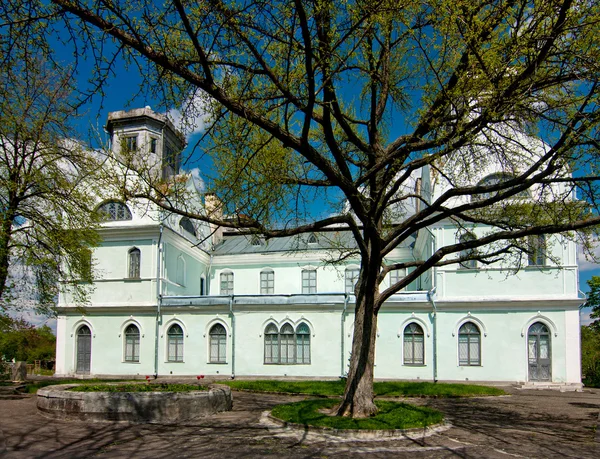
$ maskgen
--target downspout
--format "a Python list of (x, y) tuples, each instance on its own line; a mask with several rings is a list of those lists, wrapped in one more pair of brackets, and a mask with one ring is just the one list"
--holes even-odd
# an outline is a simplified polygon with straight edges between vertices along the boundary
[(235, 348), (235, 316), (233, 312), (233, 307), (234, 297), (235, 296), (231, 295), (229, 301), (229, 307), (231, 319), (231, 339), (232, 349), (231, 353), (232, 357), (231, 360), (232, 364), (231, 369), (232, 374), (231, 375), (231, 379), (235, 379), (235, 355), (236, 357)]
[(341, 371), (340, 375), (341, 378), (345, 377), (345, 348), (344, 344), (345, 340), (345, 317), (349, 300), (349, 294), (345, 292), (344, 301), (344, 305), (341, 317)]
[(438, 382), (437, 359), (437, 308), (435, 302), (433, 298), (436, 292), (436, 288), (435, 286), (427, 293), (428, 299), (431, 303), (433, 308), (433, 378), (434, 382)]
[[(437, 287), (436, 284), (436, 269), (434, 266), (431, 281), (431, 290), (428, 291), (427, 295), (428, 299), (431, 303), (433, 308), (433, 377), (434, 383), (438, 381), (437, 351), (437, 307), (433, 298), (436, 292)], [(431, 243), (431, 254), (435, 253), (436, 245), (436, 237), (434, 233), (428, 228), (425, 229), (430, 233), (432, 238)]]
[(159, 335), (161, 320), (162, 320), (161, 313), (162, 293), (161, 284), (162, 244), (163, 226), (161, 222), (159, 226), (159, 237), (157, 247), (157, 259), (156, 282), (156, 290), (157, 312), (155, 329), (154, 370), (154, 374), (155, 380), (158, 376), (159, 354)]

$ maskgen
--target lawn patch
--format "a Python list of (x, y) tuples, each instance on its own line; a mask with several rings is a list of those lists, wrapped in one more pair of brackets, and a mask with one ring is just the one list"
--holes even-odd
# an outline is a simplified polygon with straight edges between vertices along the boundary
[(157, 384), (131, 383), (129, 384), (91, 384), (81, 385), (68, 389), (69, 391), (84, 392), (178, 392), (201, 391), (207, 391), (209, 387), (190, 384), (173, 384), (163, 383)]
[[(374, 392), (376, 396), (421, 397), (449, 397), (490, 396), (505, 395), (504, 391), (494, 387), (475, 385), (422, 382), (374, 382)], [(242, 380), (222, 381), (235, 390), (245, 390), (261, 392), (271, 392), (325, 396), (339, 396), (343, 395), (345, 384), (343, 380), (333, 381), (295, 381), (261, 380), (250, 381)]]
[(386, 430), (420, 428), (441, 423), (443, 419), (443, 413), (430, 408), (413, 406), (408, 404), (385, 401), (375, 401), (379, 411), (375, 416), (362, 419), (355, 419), (344, 417), (332, 416), (319, 412), (319, 410), (333, 408), (340, 401), (329, 399), (317, 399), (276, 406), (272, 411), (273, 416), (284, 421), (297, 424), (338, 429), (375, 430)]

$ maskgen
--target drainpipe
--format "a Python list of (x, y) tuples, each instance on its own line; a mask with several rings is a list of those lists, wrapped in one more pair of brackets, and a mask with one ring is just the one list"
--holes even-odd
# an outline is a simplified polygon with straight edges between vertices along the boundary
[(161, 309), (162, 297), (161, 280), (162, 250), (162, 244), (163, 226), (161, 222), (159, 226), (159, 237), (157, 247), (157, 260), (156, 283), (156, 290), (157, 312), (155, 330), (155, 346), (154, 374), (155, 380), (158, 376), (159, 354), (159, 335), (161, 320)]
[(231, 338), (232, 350), (231, 354), (232, 356), (231, 360), (232, 364), (231, 369), (232, 373), (231, 375), (231, 379), (235, 379), (235, 355), (236, 357), (235, 350), (235, 316), (233, 312), (233, 307), (234, 297), (235, 296), (231, 295), (229, 301), (229, 308), (231, 320)]
[(436, 288), (435, 286), (427, 293), (428, 299), (431, 303), (433, 308), (433, 378), (434, 382), (438, 382), (437, 359), (437, 308), (435, 302), (433, 298), (436, 292)]
[(341, 378), (345, 377), (345, 351), (344, 347), (345, 338), (344, 340), (345, 330), (345, 317), (349, 300), (349, 294), (345, 292), (344, 301), (344, 305), (341, 317), (341, 374)]

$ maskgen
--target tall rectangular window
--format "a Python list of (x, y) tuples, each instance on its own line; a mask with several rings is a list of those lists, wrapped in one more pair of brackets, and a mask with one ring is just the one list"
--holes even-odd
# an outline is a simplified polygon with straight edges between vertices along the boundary
[(225, 272), (220, 274), (220, 295), (234, 295), (234, 276), (233, 272)]
[(354, 294), (355, 290), (355, 286), (359, 276), (359, 269), (345, 269), (345, 293), (350, 294)]
[(260, 273), (260, 294), (274, 294), (274, 271), (270, 270), (265, 270)]
[(546, 240), (545, 235), (534, 235), (528, 237), (528, 266), (544, 266), (546, 263)]
[(403, 269), (399, 269), (390, 271), (389, 276), (390, 282), (390, 286), (394, 285), (399, 282), (405, 277), (406, 277), (406, 268), (401, 268)]
[(157, 149), (157, 139), (155, 138), (151, 138), (150, 143), (150, 152), (152, 153), (156, 153)]
[(137, 150), (137, 135), (133, 136), (128, 136), (124, 138), (124, 145), (127, 152), (133, 152)]
[(317, 285), (316, 270), (302, 270), (302, 294), (317, 294)]

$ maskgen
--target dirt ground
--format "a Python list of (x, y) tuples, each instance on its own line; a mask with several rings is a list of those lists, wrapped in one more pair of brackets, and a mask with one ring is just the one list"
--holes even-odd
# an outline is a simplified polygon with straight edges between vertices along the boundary
[(365, 441), (337, 438), (317, 432), (278, 427), (265, 415), (274, 405), (304, 398), (298, 397), (234, 392), (234, 411), (178, 425), (159, 425), (120, 423), (90, 423), (79, 421), (57, 421), (46, 418), (37, 412), (35, 396), (10, 394), (7, 390), (0, 392), (0, 458), (73, 458), (88, 457), (131, 458), (273, 458), (277, 457), (294, 458), (496, 458), (600, 458), (600, 390), (586, 390), (582, 393), (549, 391), (524, 391), (509, 387), (510, 396), (463, 399), (410, 399), (410, 403), (423, 404), (443, 411), (450, 425), (444, 430), (423, 438), (376, 439)]

